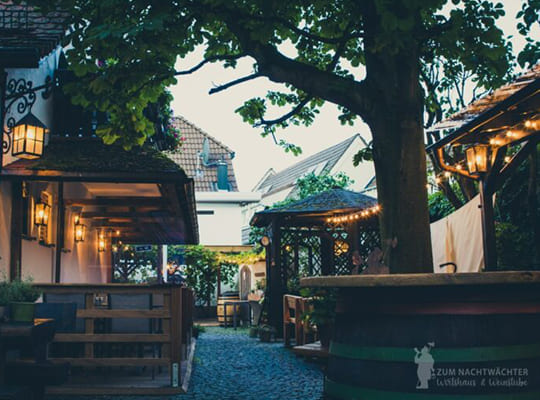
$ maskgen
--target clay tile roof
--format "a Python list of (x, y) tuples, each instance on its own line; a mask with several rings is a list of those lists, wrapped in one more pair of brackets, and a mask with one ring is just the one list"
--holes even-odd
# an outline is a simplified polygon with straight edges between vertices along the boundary
[(345, 153), (354, 140), (360, 136), (358, 133), (342, 142), (321, 151), (275, 174), (268, 174), (267, 178), (257, 186), (255, 190), (259, 190), (266, 194), (281, 190), (295, 184), (297, 180), (306, 174), (316, 169), (318, 174), (328, 172), (332, 169)]
[(202, 192), (216, 191), (215, 185), (217, 181), (217, 169), (215, 165), (208, 166), (204, 166), (199, 155), (202, 150), (205, 139), (209, 140), (210, 154), (209, 163), (211, 164), (219, 160), (225, 161), (228, 166), (228, 179), (230, 187), (230, 191), (238, 191), (238, 186), (234, 172), (232, 160), (234, 157), (234, 151), (190, 122), (180, 116), (173, 118), (171, 122), (174, 126), (180, 130), (180, 133), (185, 139), (183, 146), (178, 150), (164, 152), (168, 157), (181, 166), (188, 176), (194, 179), (195, 185), (195, 191)]
[(59, 44), (66, 31), (66, 24), (69, 14), (62, 11), (56, 11), (45, 14), (38, 11), (33, 7), (29, 6), (24, 3), (18, 4), (14, 4), (10, 1), (0, 0), (0, 47), (8, 48), (13, 47), (29, 47), (38, 49), (40, 57), (47, 55)]
[(532, 68), (521, 75), (511, 82), (493, 91), (489, 94), (478, 99), (470, 104), (462, 110), (452, 115), (448, 118), (432, 126), (428, 131), (433, 131), (451, 129), (456, 129), (475, 118), (482, 113), (495, 106), (538, 79), (540, 79), (540, 62)]

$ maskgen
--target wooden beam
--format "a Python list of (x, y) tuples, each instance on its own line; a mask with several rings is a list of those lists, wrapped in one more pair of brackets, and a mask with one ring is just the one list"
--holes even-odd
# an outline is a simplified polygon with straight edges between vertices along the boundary
[(62, 251), (64, 247), (65, 237), (65, 217), (64, 194), (64, 183), (59, 181), (58, 186), (57, 228), (56, 246), (55, 249), (55, 282), (58, 283), (61, 281), (61, 267)]
[(149, 197), (134, 197), (126, 196), (124, 197), (103, 197), (75, 199), (66, 199), (65, 201), (66, 205), (75, 206), (146, 206), (151, 207), (158, 206), (162, 207), (168, 204), (166, 200), (162, 197), (155, 196)]
[(72, 333), (56, 333), (53, 342), (59, 342), (66, 343), (70, 342), (77, 343), (120, 343), (124, 342), (129, 343), (166, 343), (170, 342), (170, 335), (166, 334), (94, 334)]
[(169, 210), (164, 209), (148, 212), (113, 212), (107, 211), (101, 212), (97, 211), (85, 212), (82, 213), (81, 218), (85, 219), (89, 219), (93, 218), (96, 219), (119, 218), (152, 218), (156, 219), (170, 216)]
[(12, 207), (11, 212), (11, 223), (10, 246), (10, 272), (9, 277), (10, 281), (16, 280), (21, 278), (22, 238), (23, 209), (22, 188), (22, 181), (18, 180), (12, 183), (11, 198), (11, 203)]
[(86, 357), (84, 358), (50, 358), (49, 360), (55, 363), (68, 363), (73, 366), (94, 367), (101, 367), (124, 366), (128, 367), (131, 366), (169, 366), (170, 360), (166, 358), (130, 358), (126, 357), (120, 358), (114, 358), (110, 357), (98, 358)]

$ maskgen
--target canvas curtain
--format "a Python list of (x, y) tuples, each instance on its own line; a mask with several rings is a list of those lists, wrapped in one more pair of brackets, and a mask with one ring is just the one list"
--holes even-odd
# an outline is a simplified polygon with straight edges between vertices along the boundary
[(480, 200), (480, 196), (476, 196), (466, 204), (448, 216), (431, 224), (431, 234), (434, 268), (434, 273), (439, 273), (452, 272), (450, 268), (440, 268), (440, 265), (451, 261), (457, 265), (457, 272), (461, 273), (466, 272), (479, 272), (484, 268), (482, 234)]

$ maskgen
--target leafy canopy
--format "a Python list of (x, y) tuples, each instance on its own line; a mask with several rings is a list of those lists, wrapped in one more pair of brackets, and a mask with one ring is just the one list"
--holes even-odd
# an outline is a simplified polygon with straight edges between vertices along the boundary
[[(513, 62), (511, 46), (496, 22), (505, 12), (501, 3), (482, 0), (374, 0), (360, 2), (351, 0), (282, 1), (254, 0), (243, 1), (201, 0), (33, 0), (37, 5), (46, 9), (65, 9), (70, 11), (70, 31), (65, 41), (71, 45), (67, 53), (70, 66), (81, 80), (69, 88), (75, 103), (109, 112), (110, 123), (99, 127), (98, 133), (107, 144), (118, 141), (125, 146), (139, 145), (153, 133), (153, 126), (144, 113), (145, 108), (160, 97), (168, 86), (174, 84), (179, 76), (194, 72), (209, 62), (223, 62), (226, 67), (235, 68), (238, 58), (251, 57), (254, 61), (252, 74), (213, 89), (212, 93), (263, 76), (285, 84), (283, 91), (275, 91), (247, 100), (237, 111), (248, 124), (261, 128), (263, 136), (270, 135), (287, 151), (300, 152), (298, 146), (276, 137), (276, 130), (293, 125), (311, 125), (325, 100), (335, 103), (341, 108), (340, 122), (352, 125), (357, 116), (368, 117), (371, 109), (369, 94), (373, 97), (373, 89), (360, 86), (366, 60), (365, 43), (371, 43), (371, 52), (397, 53), (414, 42), (420, 43), (420, 56), (427, 111), (437, 111), (450, 97), (442, 94), (464, 73), (485, 89), (498, 85), (507, 78)], [(517, 58), (523, 67), (537, 61), (540, 43), (528, 35), (539, 21), (539, 0), (528, 0), (518, 15), (520, 33), (527, 37), (527, 47)], [(187, 71), (175, 71), (176, 58), (186, 56), (200, 45), (204, 46), (204, 59)], [(372, 10), (383, 23), (375, 38), (365, 37), (365, 28), (373, 16), (367, 10)], [(280, 108), (288, 108), (281, 116), (274, 116)], [(433, 85), (436, 74), (445, 76)]]

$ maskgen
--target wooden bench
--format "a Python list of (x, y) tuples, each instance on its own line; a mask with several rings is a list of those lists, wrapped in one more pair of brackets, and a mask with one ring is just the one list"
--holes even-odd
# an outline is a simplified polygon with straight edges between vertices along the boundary
[(291, 338), (291, 327), (294, 326), (295, 340), (297, 346), (305, 344), (306, 340), (307, 331), (303, 317), (308, 305), (308, 299), (299, 296), (289, 295), (283, 295), (283, 328), (284, 342), (285, 346), (290, 346)]

